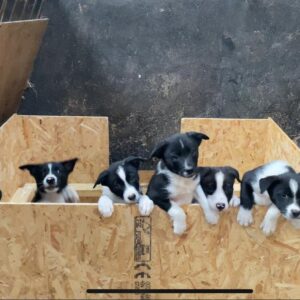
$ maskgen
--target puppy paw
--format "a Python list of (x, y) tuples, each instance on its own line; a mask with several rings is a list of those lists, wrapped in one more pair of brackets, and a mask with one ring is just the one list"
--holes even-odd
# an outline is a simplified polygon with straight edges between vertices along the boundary
[(112, 200), (106, 196), (101, 196), (98, 202), (98, 208), (100, 215), (106, 218), (111, 217), (113, 213), (114, 209)]
[(291, 222), (291, 224), (295, 227), (293, 228), (300, 229), (300, 219), (296, 219), (294, 220), (289, 221)]
[(248, 226), (253, 223), (252, 211), (244, 208), (242, 207), (240, 207), (237, 217), (237, 219), (238, 223), (242, 226)]
[(187, 226), (185, 221), (177, 222), (174, 221), (173, 226), (173, 230), (176, 235), (182, 235), (186, 230)]
[(268, 236), (272, 235), (275, 232), (276, 228), (276, 224), (277, 226), (276, 222), (269, 220), (266, 218), (265, 217), (263, 221), (260, 226), (260, 227), (265, 235)]
[(65, 202), (68, 203), (78, 203), (79, 201), (79, 196), (75, 189), (71, 186), (68, 185), (63, 189), (62, 194)]
[(219, 219), (219, 214), (215, 212), (211, 211), (210, 212), (206, 212), (205, 215), (206, 221), (210, 224), (214, 225), (218, 223)]
[(152, 200), (146, 195), (142, 195), (139, 201), (139, 211), (142, 217), (143, 216), (149, 216), (151, 213), (154, 207), (154, 204)]
[(233, 196), (230, 201), (229, 204), (230, 206), (235, 207), (239, 206), (240, 204), (240, 198), (234, 195)]

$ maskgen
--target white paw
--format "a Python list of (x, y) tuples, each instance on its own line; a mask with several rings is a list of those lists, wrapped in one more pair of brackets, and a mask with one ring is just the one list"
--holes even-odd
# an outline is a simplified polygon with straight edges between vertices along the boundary
[(79, 196), (75, 189), (71, 186), (68, 185), (63, 189), (62, 194), (65, 202), (70, 203), (75, 203), (79, 202)]
[(253, 223), (252, 211), (248, 209), (246, 209), (242, 207), (240, 207), (237, 217), (237, 219), (238, 223), (242, 226), (248, 226)]
[(293, 226), (297, 229), (300, 229), (300, 219), (294, 219), (296, 220), (292, 220), (290, 221)]
[(101, 196), (98, 202), (98, 209), (101, 215), (106, 218), (111, 216), (114, 210), (113, 203), (111, 199), (109, 197), (105, 196)]
[(230, 206), (235, 207), (239, 206), (240, 204), (240, 198), (234, 195), (233, 196), (230, 201), (229, 204)]
[(210, 212), (206, 212), (205, 215), (206, 221), (210, 224), (214, 225), (218, 223), (219, 219), (219, 214), (217, 212), (209, 211)]
[(265, 235), (267, 236), (271, 235), (275, 232), (276, 228), (276, 222), (268, 220), (267, 218), (264, 218), (263, 222), (261, 223), (260, 227)]
[(173, 224), (173, 230), (176, 235), (182, 235), (186, 230), (187, 226), (185, 221), (174, 221)]
[(143, 216), (149, 216), (151, 213), (154, 207), (154, 204), (152, 200), (146, 195), (142, 195), (139, 201), (139, 211), (142, 217)]

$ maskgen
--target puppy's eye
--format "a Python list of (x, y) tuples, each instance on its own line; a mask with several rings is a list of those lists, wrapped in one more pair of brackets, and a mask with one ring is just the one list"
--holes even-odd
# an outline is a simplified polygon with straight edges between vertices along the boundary
[(282, 198), (285, 200), (289, 199), (289, 195), (285, 193), (283, 195), (282, 193)]
[(173, 160), (177, 160), (178, 159), (178, 155), (173, 154), (172, 156), (171, 154), (171, 159)]

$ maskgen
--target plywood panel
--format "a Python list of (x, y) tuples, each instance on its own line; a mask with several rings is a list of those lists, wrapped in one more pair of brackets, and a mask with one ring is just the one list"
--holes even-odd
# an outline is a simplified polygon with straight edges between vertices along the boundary
[(268, 134), (268, 142), (266, 143), (267, 147), (266, 152), (266, 161), (277, 160), (277, 159), (284, 160), (288, 161), (299, 173), (300, 169), (300, 150), (298, 147), (287, 135), (272, 119), (269, 119)]
[[(56, 299), (93, 298), (101, 299), (100, 295), (94, 296), (85, 294), (86, 288), (134, 288), (136, 271), (134, 260), (134, 217), (139, 215), (135, 206), (117, 205), (113, 217), (109, 219), (100, 218), (95, 204), (64, 205), (34, 204), (2, 204), (0, 208), (0, 281), (0, 298), (33, 298), (38, 295)], [(175, 299), (213, 299), (217, 298), (226, 299), (298, 299), (300, 291), (300, 234), (284, 220), (280, 220), (278, 231), (274, 237), (267, 238), (261, 233), (259, 226), (265, 209), (260, 208), (255, 211), (255, 225), (246, 229), (236, 224), (236, 209), (222, 216), (220, 224), (214, 226), (208, 225), (203, 218), (202, 212), (197, 204), (185, 207), (188, 217), (188, 231), (185, 236), (179, 237), (173, 235), (170, 222), (165, 213), (156, 207), (152, 215), (151, 242), (150, 278), (146, 280), (154, 288), (249, 288), (254, 290), (254, 295), (179, 295), (171, 296)], [(126, 295), (121, 298), (140, 298), (135, 295)], [(154, 298), (170, 298), (170, 295), (161, 295)], [(109, 294), (101, 297), (108, 300)], [(111, 298), (118, 299), (119, 295), (111, 296)]]
[(48, 21), (47, 19), (40, 20), (20, 21), (16, 22), (0, 23), (0, 106), (0, 124), (15, 112), (19, 106), (23, 92), (26, 87), (32, 68), (34, 60), (40, 47), (41, 41), (47, 26)]
[(22, 186), (26, 183), (33, 182), (33, 178), (27, 173), (18, 169), (20, 165), (28, 163), (37, 163), (54, 160), (62, 160), (77, 157), (80, 159), (70, 177), (70, 182), (83, 183), (94, 182), (100, 171), (108, 167), (109, 155), (108, 119), (105, 117), (83, 117), (77, 116), (67, 117), (45, 116), (28, 116), (14, 115), (5, 125), (0, 128), (0, 142), (2, 146), (0, 149), (0, 166), (1, 170), (0, 179), (0, 188), (3, 192), (3, 198), (5, 202), (13, 195), (17, 188)]
[(181, 132), (194, 131), (198, 131), (207, 134), (211, 139), (203, 142), (200, 148), (200, 153), (198, 163), (199, 165), (208, 166), (219, 166), (230, 165), (238, 169), (242, 175), (246, 171), (255, 167), (260, 164), (264, 163), (265, 159), (266, 143), (266, 136), (268, 133), (268, 120), (266, 119), (255, 120), (247, 119), (221, 119), (183, 118), (181, 121)]

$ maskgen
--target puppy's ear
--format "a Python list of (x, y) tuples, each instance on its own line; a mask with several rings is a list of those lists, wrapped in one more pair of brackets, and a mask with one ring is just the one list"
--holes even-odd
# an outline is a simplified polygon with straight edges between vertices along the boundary
[(228, 173), (232, 175), (238, 182), (241, 182), (238, 170), (232, 167), (226, 167), (228, 171)]
[(200, 174), (200, 177), (203, 178), (209, 173), (210, 169), (209, 167), (197, 167), (195, 172), (198, 174)]
[(136, 168), (137, 170), (139, 167), (141, 162), (146, 161), (147, 159), (140, 157), (133, 156), (129, 156), (129, 157), (125, 159), (125, 164), (130, 164)]
[(187, 136), (188, 136), (193, 139), (200, 145), (200, 144), (202, 141), (203, 140), (209, 140), (209, 137), (206, 135), (202, 133), (198, 132), (186, 132)]
[(152, 152), (150, 156), (150, 159), (155, 157), (160, 159), (163, 158), (163, 155), (166, 148), (168, 144), (168, 143), (166, 140), (161, 142), (157, 145), (156, 145)]
[(101, 172), (98, 177), (93, 187), (94, 188), (98, 185), (100, 184), (104, 186), (107, 185), (108, 179), (108, 174), (109, 174), (108, 170), (104, 170), (106, 171)]
[(33, 177), (36, 177), (39, 169), (40, 169), (41, 165), (39, 164), (27, 164), (25, 165), (19, 166), (19, 169), (24, 170), (28, 170)]
[(261, 192), (262, 193), (268, 190), (271, 186), (272, 185), (277, 183), (281, 180), (277, 177), (279, 176), (270, 176), (260, 179), (259, 184)]
[(77, 161), (78, 161), (78, 158), (73, 158), (75, 159), (65, 160), (67, 161), (62, 161), (61, 163), (64, 167), (68, 173), (71, 173), (73, 170)]

